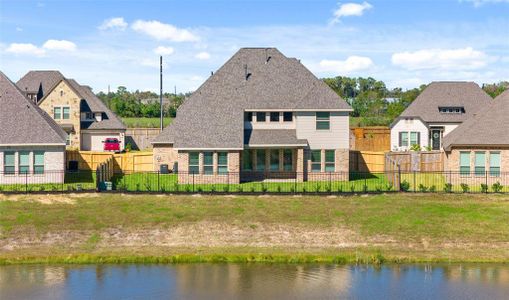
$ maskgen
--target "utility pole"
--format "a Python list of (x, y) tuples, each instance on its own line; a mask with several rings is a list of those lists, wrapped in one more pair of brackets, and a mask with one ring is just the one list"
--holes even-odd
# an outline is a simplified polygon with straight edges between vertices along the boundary
[(160, 57), (160, 129), (162, 132), (163, 128), (163, 97), (162, 99), (163, 91), (163, 77), (162, 54)]

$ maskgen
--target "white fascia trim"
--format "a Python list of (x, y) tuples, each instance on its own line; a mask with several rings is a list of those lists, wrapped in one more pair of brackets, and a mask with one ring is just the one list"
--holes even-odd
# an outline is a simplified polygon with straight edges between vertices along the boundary
[(175, 148), (175, 150), (180, 151), (180, 150), (189, 151), (218, 151), (235, 150), (242, 150), (245, 148)]
[(300, 112), (304, 112), (302, 111), (311, 112), (317, 112), (315, 111), (323, 112), (353, 112), (353, 109), (288, 109), (282, 108), (280, 109), (244, 109), (245, 112), (293, 112), (291, 111)]
[(26, 144), (0, 144), (0, 147), (13, 147), (30, 146), (66, 146), (66, 143), (28, 143)]

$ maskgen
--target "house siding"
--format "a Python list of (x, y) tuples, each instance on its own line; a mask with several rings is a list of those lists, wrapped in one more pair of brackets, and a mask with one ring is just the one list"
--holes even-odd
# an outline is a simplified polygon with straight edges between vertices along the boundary
[[(15, 184), (36, 183), (40, 184), (47, 183), (60, 183), (64, 182), (65, 168), (65, 146), (21, 146), (17, 147), (11, 146), (9, 147), (0, 147), (0, 184)], [(4, 175), (4, 152), (11, 151), (15, 152), (15, 172), (18, 172), (19, 164), (19, 160), (18, 151), (26, 151), (30, 152), (29, 161), (29, 174)], [(45, 151), (44, 160), (44, 174), (33, 175), (33, 151)]]
[[(71, 135), (71, 144), (66, 148), (71, 149), (80, 149), (81, 145), (80, 140), (81, 133), (80, 120), (81, 117), (80, 112), (80, 105), (81, 99), (70, 87), (65, 81), (61, 81), (46, 97), (38, 106), (52, 117), (50, 118), (54, 118), (54, 107), (63, 106), (70, 106), (70, 119), (65, 120), (61, 119), (55, 120), (56, 123), (60, 125), (65, 124), (73, 124), (74, 130)], [(60, 96), (60, 91), (64, 92), (62, 96)]]
[(349, 112), (330, 112), (330, 130), (316, 130), (316, 114), (313, 110), (309, 112), (295, 112), (296, 116), (296, 133), (298, 139), (307, 139), (311, 149), (349, 149)]
[(429, 144), (429, 131), (427, 127), (420, 119), (414, 118), (407, 118), (398, 120), (396, 124), (391, 128), (391, 151), (404, 151), (409, 150), (411, 145), (403, 147), (399, 147), (399, 132), (420, 132), (420, 141), (421, 147), (427, 147)]

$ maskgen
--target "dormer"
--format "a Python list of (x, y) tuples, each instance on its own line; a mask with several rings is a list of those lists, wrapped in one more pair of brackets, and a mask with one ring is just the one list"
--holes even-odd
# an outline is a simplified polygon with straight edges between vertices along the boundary
[(439, 106), (439, 112), (443, 114), (464, 114), (465, 112), (465, 108), (462, 106)]

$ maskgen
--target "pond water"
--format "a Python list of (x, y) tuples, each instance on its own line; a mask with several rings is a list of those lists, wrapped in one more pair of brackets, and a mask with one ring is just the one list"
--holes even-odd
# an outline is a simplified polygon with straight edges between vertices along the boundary
[(381, 267), (365, 266), (254, 264), (180, 264), (176, 265), (16, 265), (0, 267), (0, 299), (200, 299), (343, 299), (347, 298), (364, 299), (509, 299), (509, 265), (497, 264), (435, 265), (386, 265)]

